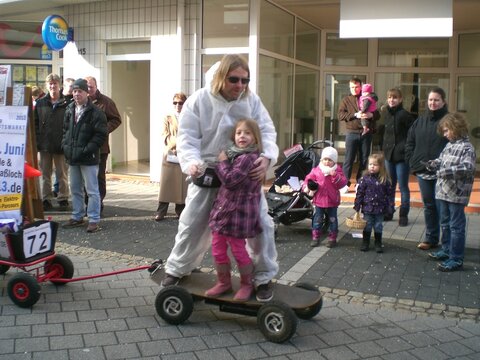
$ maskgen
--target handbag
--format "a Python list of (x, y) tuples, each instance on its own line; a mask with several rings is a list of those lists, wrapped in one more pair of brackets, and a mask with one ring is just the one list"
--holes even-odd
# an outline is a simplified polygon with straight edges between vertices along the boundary
[(201, 187), (212, 188), (216, 188), (220, 187), (221, 183), (220, 179), (216, 173), (214, 168), (209, 168), (207, 167), (203, 175), (194, 179), (193, 182), (196, 185)]

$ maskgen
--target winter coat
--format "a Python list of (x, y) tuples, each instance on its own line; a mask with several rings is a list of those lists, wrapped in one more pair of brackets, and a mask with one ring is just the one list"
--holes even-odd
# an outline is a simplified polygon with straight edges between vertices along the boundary
[(186, 181), (186, 175), (182, 173), (181, 166), (177, 163), (172, 163), (167, 161), (167, 156), (168, 152), (176, 153), (176, 143), (178, 127), (177, 115), (173, 114), (165, 117), (162, 137), (164, 144), (164, 149), (162, 161), (159, 195), (158, 201), (179, 204), (184, 204), (188, 188), (188, 184)]
[[(356, 118), (355, 115), (359, 110), (358, 101), (359, 97), (352, 95), (348, 95), (341, 100), (338, 111), (338, 117), (339, 121), (344, 121), (346, 126), (346, 133), (356, 133), (360, 134), (364, 131), (361, 123), (361, 119)], [(367, 120), (370, 120), (369, 126), (373, 134), (376, 130), (376, 121), (380, 118), (380, 114), (377, 109), (373, 114), (372, 118)]]
[(475, 149), (467, 137), (448, 143), (437, 159), (429, 162), (428, 168), (436, 171), (437, 177), (435, 193), (435, 198), (440, 200), (467, 205), (472, 191), (475, 176), (476, 154)]
[(390, 181), (383, 183), (380, 182), (377, 174), (366, 174), (360, 179), (357, 190), (354, 204), (354, 208), (358, 213), (361, 209), (362, 213), (371, 214), (393, 214), (394, 204), (394, 190)]
[(92, 104), (91, 100), (89, 99), (85, 109), (76, 123), (75, 120), (75, 102), (72, 102), (67, 108), (65, 113), (63, 139), (62, 145), (67, 163), (74, 166), (85, 165), (98, 165), (100, 156), (100, 148), (108, 135), (106, 116), (102, 111)]
[(247, 94), (234, 101), (228, 101), (220, 95), (212, 94), (210, 88), (206, 87), (198, 90), (186, 100), (183, 106), (179, 121), (179, 129), (177, 139), (177, 152), (183, 172), (188, 174), (188, 170), (191, 165), (196, 165), (202, 161), (213, 162), (217, 161), (218, 154), (228, 146), (234, 126), (239, 119), (250, 118), (257, 121), (260, 129), (262, 139), (264, 156), (270, 160), (270, 166), (275, 165), (278, 155), (278, 147), (276, 141), (276, 131), (271, 117), (258, 96), (251, 91)]
[(337, 166), (335, 176), (325, 176), (318, 166), (314, 167), (310, 173), (305, 177), (304, 184), (307, 184), (310, 179), (319, 185), (314, 195), (313, 200), (314, 205), (321, 208), (328, 208), (339, 207), (341, 200), (340, 189), (346, 186), (347, 180), (342, 170), (341, 166)]
[(364, 113), (368, 112), (372, 112), (373, 113), (376, 109), (377, 111), (377, 102), (378, 98), (375, 94), (375, 96), (370, 95), (366, 96), (361, 95), (359, 99), (359, 105), (360, 111)]
[(389, 105), (384, 113), (385, 129), (383, 139), (383, 150), (385, 159), (392, 163), (397, 163), (405, 161), (405, 144), (407, 139), (408, 131), (414, 121), (413, 117), (409, 112), (404, 109), (401, 103), (392, 109)]
[[(103, 94), (97, 89), (92, 103), (97, 106), (105, 113), (107, 121), (108, 134), (114, 131), (121, 123), (121, 117), (115, 103), (112, 99), (107, 96)], [(102, 154), (110, 153), (109, 142), (109, 135), (107, 137), (101, 147), (100, 152)]]
[(445, 106), (442, 108), (434, 111), (428, 110), (417, 119), (415, 121), (409, 129), (405, 149), (405, 159), (408, 163), (412, 173), (426, 173), (434, 176), (433, 172), (427, 171), (425, 164), (428, 160), (436, 159), (444, 148), (448, 141), (445, 137), (439, 135), (437, 129), (439, 122), (448, 112), (447, 107)]
[(261, 182), (252, 179), (249, 175), (250, 170), (254, 167), (254, 162), (259, 156), (258, 152), (253, 152), (240, 155), (234, 159), (233, 164), (228, 160), (223, 161), (218, 164), (216, 168), (216, 172), (220, 179), (222, 184), (218, 192), (210, 214), (209, 224), (212, 231), (220, 234), (237, 238), (247, 238), (254, 237), (261, 232), (259, 217), (260, 195), (262, 197)]
[(46, 152), (53, 154), (63, 154), (62, 146), (63, 130), (63, 123), (66, 109), (68, 104), (65, 98), (61, 94), (59, 100), (55, 103), (53, 103), (49, 93), (47, 95), (37, 101), (34, 112), (36, 137), (37, 151)]

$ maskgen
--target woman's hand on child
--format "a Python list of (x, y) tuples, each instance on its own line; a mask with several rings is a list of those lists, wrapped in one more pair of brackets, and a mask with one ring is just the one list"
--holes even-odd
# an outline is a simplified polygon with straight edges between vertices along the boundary
[(219, 155), (218, 154), (218, 159), (219, 161), (223, 161), (228, 160), (228, 158), (225, 152), (226, 151), (221, 151)]
[(249, 176), (253, 179), (259, 181), (263, 181), (266, 175), (267, 170), (270, 162), (270, 160), (262, 156), (260, 156), (254, 163), (255, 167), (249, 172)]

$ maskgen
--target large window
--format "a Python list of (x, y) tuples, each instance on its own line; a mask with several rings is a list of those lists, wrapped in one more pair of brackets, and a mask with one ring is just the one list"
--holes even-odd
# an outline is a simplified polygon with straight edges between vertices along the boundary
[(461, 67), (480, 67), (480, 33), (474, 33), (470, 34), (459, 34), (459, 43), (458, 66)]
[(293, 131), (294, 135), (294, 143), (298, 144), (299, 142), (305, 148), (316, 140), (316, 122), (318, 114), (318, 92), (319, 72), (302, 66), (295, 66), (295, 91), (294, 96), (295, 100), (294, 113), (294, 127)]
[(258, 93), (269, 112), (274, 122), (277, 133), (277, 140), (280, 150), (290, 147), (292, 142), (292, 120), (293, 76), (293, 65), (287, 62), (261, 55), (259, 58), (259, 64)]
[(327, 33), (326, 56), (326, 60), (325, 58), (326, 65), (349, 66), (368, 66), (368, 39), (340, 39), (338, 33)]
[(260, 48), (289, 57), (293, 57), (294, 55), (293, 47), (294, 33), (294, 16), (263, 0), (261, 4), (260, 25)]
[(320, 60), (320, 31), (307, 23), (297, 18), (296, 37), (296, 49), (295, 58), (297, 59), (311, 64), (318, 65)]
[(203, 48), (224, 47), (245, 47), (249, 45), (249, 0), (203, 0)]
[(448, 61), (449, 40), (443, 38), (437, 39), (430, 38), (426, 39), (379, 39), (378, 44), (378, 66), (427, 67), (448, 67)]

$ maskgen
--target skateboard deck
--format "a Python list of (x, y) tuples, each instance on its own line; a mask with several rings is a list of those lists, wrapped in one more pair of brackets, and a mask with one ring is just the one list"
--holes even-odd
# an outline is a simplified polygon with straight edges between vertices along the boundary
[[(209, 297), (205, 295), (206, 290), (214, 286), (217, 279), (215, 271), (210, 272), (194, 271), (188, 276), (182, 278), (177, 285), (183, 288), (195, 297), (203, 299), (207, 302), (220, 304), (227, 303), (241, 304), (245, 306), (260, 307), (265, 303), (257, 301), (254, 294), (247, 302), (237, 302), (233, 300), (234, 293), (240, 288), (240, 279), (236, 276), (232, 275), (232, 283), (233, 291), (222, 295), (218, 297)], [(322, 294), (317, 290), (309, 287), (305, 288), (301, 285), (297, 286), (292, 286), (275, 283), (273, 285), (274, 294), (272, 301), (282, 302), (289, 306), (293, 310), (301, 310), (315, 305), (322, 301)], [(151, 277), (154, 282), (160, 285), (165, 275), (163, 266), (152, 273)]]

